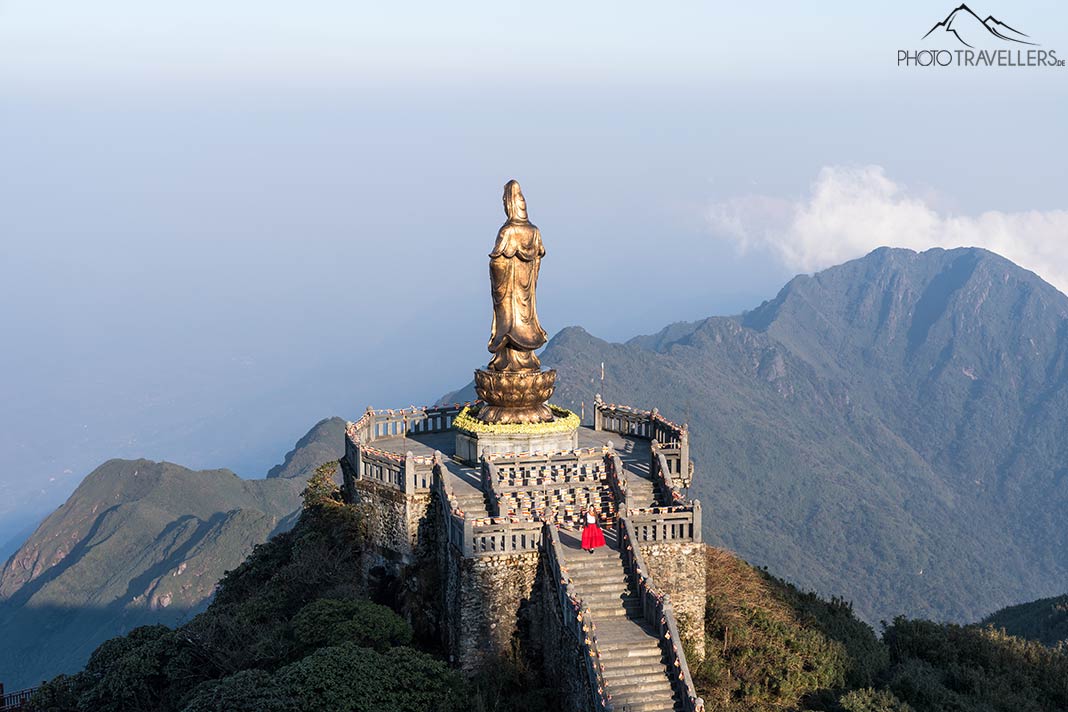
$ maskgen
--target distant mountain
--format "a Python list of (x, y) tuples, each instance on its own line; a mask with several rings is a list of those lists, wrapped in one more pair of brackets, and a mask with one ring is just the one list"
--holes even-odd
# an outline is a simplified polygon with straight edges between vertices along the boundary
[(142, 460), (109, 460), (88, 475), (64, 505), (48, 517), (0, 570), (0, 679), (10, 688), (31, 684), (59, 672), (77, 669), (100, 642), (140, 625), (158, 622), (173, 625), (204, 608), (224, 572), (237, 566), (255, 545), (292, 526), (306, 479), (318, 464), (341, 456), (345, 422), (336, 417), (319, 422), (264, 480), (243, 480), (229, 470), (194, 471), (171, 463)]
[(1003, 608), (982, 620), (983, 624), (1005, 629), (1012, 636), (1034, 640), (1052, 647), (1062, 644), (1068, 646), (1068, 594)]
[(994, 39), (1030, 45), (1035, 45), (1027, 35), (1002, 22), (991, 15), (982, 19), (964, 3), (952, 10), (947, 17), (933, 26), (923, 37), (924, 39), (939, 30), (952, 35), (961, 43), (969, 47), (977, 47)]
[[(555, 402), (588, 413), (597, 391), (609, 401), (653, 408), (690, 425), (697, 473), (693, 494), (703, 500), (707, 537), (807, 588), (852, 599), (859, 615), (872, 623), (899, 614), (965, 622), (1006, 605), (1068, 590), (1068, 395), (1068, 298), (1030, 272), (981, 249), (913, 251), (881, 248), (861, 259), (789, 282), (776, 298), (743, 315), (676, 324), (622, 344), (605, 342), (574, 326), (563, 330), (544, 349), (542, 363), (559, 371)], [(465, 401), (474, 395), (470, 385), (445, 399)]]

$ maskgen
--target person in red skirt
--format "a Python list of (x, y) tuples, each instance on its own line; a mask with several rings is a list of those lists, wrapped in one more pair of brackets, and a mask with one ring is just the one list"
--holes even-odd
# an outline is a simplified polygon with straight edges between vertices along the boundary
[(582, 548), (592, 554), (595, 548), (605, 546), (605, 539), (602, 531), (598, 524), (598, 515), (596, 509), (591, 505), (587, 510), (585, 516), (586, 525), (583, 530), (581, 541)]

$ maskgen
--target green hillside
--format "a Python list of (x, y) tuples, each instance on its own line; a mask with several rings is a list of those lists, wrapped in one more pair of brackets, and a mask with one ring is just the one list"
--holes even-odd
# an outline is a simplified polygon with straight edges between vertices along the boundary
[[(462, 710), (481, 712), (555, 712), (560, 709), (550, 681), (523, 659), (501, 660), (494, 675), (467, 681), (448, 668), (432, 643), (420, 640), (398, 612), (372, 602), (358, 562), (367, 545), (360, 508), (341, 505), (327, 467), (306, 491), (307, 504), (294, 528), (257, 547), (246, 561), (225, 576), (208, 609), (177, 629), (148, 625), (98, 647), (82, 672), (54, 680), (39, 691), (31, 708), (44, 712), (321, 712), (325, 710), (365, 710), (369, 712), (424, 712)], [(708, 548), (705, 661), (693, 667), (694, 678), (709, 712), (773, 712), (785, 710), (821, 710), (825, 712), (1049, 712), (1068, 708), (1068, 654), (984, 629), (897, 619), (885, 630), (882, 642), (841, 600), (824, 601), (752, 567), (724, 550)], [(390, 600), (401, 612), (420, 604), (403, 594)]]
[(144, 624), (176, 624), (204, 608), (223, 572), (237, 566), (255, 545), (292, 526), (294, 512), (299, 509), (299, 494), (313, 468), (309, 462), (317, 457), (336, 459), (341, 452), (344, 422), (336, 418), (319, 422), (268, 480), (244, 480), (228, 470), (193, 471), (168, 462), (109, 460), (87, 476), (65, 504), (48, 517), (0, 570), (0, 627), (5, 642), (0, 648), (0, 679), (10, 688), (28, 685), (59, 672), (78, 669), (101, 641)]
[(983, 620), (983, 624), (999, 629), (1004, 629), (1008, 634), (1018, 637), (1037, 641), (1048, 646), (1064, 645), (1068, 648), (1068, 595), (1053, 597), (1008, 607), (998, 611)]

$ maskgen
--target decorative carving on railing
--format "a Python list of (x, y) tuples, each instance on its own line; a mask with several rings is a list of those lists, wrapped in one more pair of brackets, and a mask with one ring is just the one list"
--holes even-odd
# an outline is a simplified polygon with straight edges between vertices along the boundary
[(589, 448), (546, 454), (499, 454), (487, 456), (494, 464), (498, 479), (498, 485), (503, 490), (510, 488), (525, 488), (547, 484), (568, 484), (574, 482), (594, 482), (603, 479), (603, 448)]
[(589, 609), (579, 597), (563, 563), (562, 548), (557, 525), (545, 521), (543, 539), (548, 568), (558, 597), (564, 628), (575, 639), (585, 663), (591, 697), (587, 708), (601, 712), (608, 712), (612, 710), (611, 698), (606, 689), (604, 679), (604, 668), (597, 645), (596, 627)]
[(670, 680), (677, 698), (682, 701), (682, 709), (688, 712), (704, 712), (704, 702), (697, 694), (688, 666), (669, 596), (658, 592), (651, 579), (640, 551), (640, 542), (629, 517), (621, 517), (616, 525), (627, 573), (634, 579), (642, 605), (642, 613), (645, 620), (656, 631), (659, 643), (667, 662)]

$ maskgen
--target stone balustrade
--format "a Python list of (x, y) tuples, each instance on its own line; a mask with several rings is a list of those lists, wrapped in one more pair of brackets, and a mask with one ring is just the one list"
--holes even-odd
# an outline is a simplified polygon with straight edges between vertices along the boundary
[(663, 447), (654, 439), (650, 444), (651, 457), (650, 466), (650, 473), (656, 487), (661, 491), (662, 501), (678, 504), (685, 502), (686, 498), (677, 484), (677, 474), (681, 469), (682, 463), (676, 452), (673, 456), (670, 450)]
[(669, 506), (642, 508), (629, 508), (626, 516), (630, 522), (638, 542), (643, 544), (650, 543), (685, 542), (701, 543), (702, 539), (701, 531), (702, 517), (700, 500), (694, 500), (690, 503)]
[(542, 534), (542, 521), (531, 518), (523, 519), (516, 517), (493, 516), (487, 517), (472, 517), (462, 510), (441, 464), (436, 462), (433, 469), (432, 485), (442, 499), (443, 528), (448, 538), (448, 543), (465, 557), (473, 557), (536, 552), (541, 548)]
[(543, 540), (545, 544), (544, 550), (550, 575), (555, 585), (560, 611), (565, 629), (574, 640), (584, 661), (587, 677), (589, 698), (586, 708), (598, 712), (611, 712), (612, 706), (606, 691), (600, 654), (597, 645), (596, 627), (590, 610), (579, 597), (563, 563), (562, 548), (557, 525), (545, 522)]
[(671, 602), (667, 594), (660, 593), (654, 585), (640, 550), (641, 541), (629, 516), (618, 519), (617, 530), (627, 572), (634, 580), (641, 600), (643, 617), (656, 633), (667, 663), (670, 679), (677, 698), (682, 701), (682, 709), (686, 712), (704, 712), (704, 702), (697, 694), (689, 669)]
[[(358, 421), (347, 424), (346, 431), (344, 463), (347, 477), (367, 480), (408, 493), (427, 493), (431, 487), (433, 458), (429, 456), (416, 456), (409, 452), (404, 454), (375, 448), (372, 443), (381, 439), (450, 431), (454, 417), (464, 405), (455, 404), (450, 406), (379, 410), (369, 408)], [(352, 483), (346, 482), (348, 488)]]
[(580, 526), (583, 513), (591, 504), (598, 510), (604, 523), (611, 524), (616, 516), (617, 502), (605, 480), (604, 448), (591, 448), (550, 454), (488, 455), (483, 458), (483, 491), (488, 494), (490, 514), (511, 516), (523, 520), (548, 518), (568, 526)]
[(671, 471), (673, 476), (677, 475), (688, 483), (690, 475), (689, 444), (689, 436), (687, 424), (680, 425), (662, 417), (657, 409), (643, 410), (622, 405), (604, 403), (599, 394), (595, 397), (594, 410), (594, 429), (600, 431), (615, 432), (652, 441), (660, 446), (672, 467)]
[(628, 491), (627, 480), (623, 463), (613, 448), (610, 440), (604, 455), (605, 480), (617, 504), (619, 516), (626, 516), (631, 507)]

